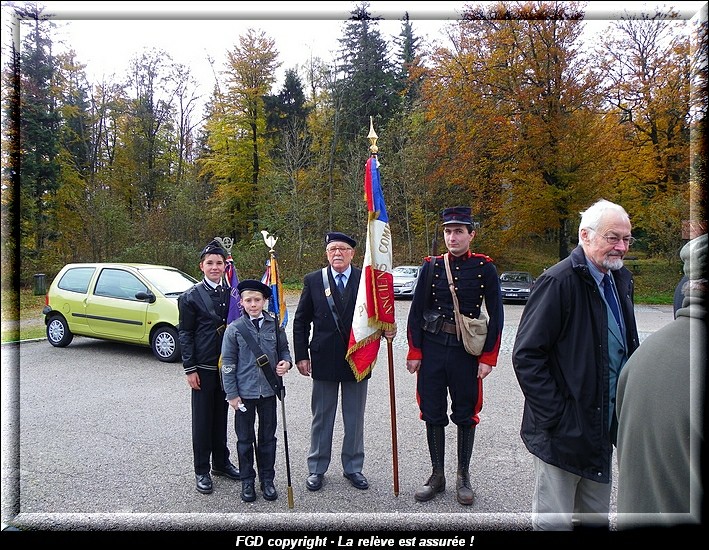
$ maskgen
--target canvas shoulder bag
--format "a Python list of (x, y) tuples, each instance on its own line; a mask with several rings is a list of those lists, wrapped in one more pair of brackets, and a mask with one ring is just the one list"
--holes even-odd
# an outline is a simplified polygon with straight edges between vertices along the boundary
[(458, 340), (462, 340), (466, 351), (472, 355), (479, 356), (482, 352), (487, 336), (487, 317), (481, 310), (479, 318), (472, 318), (461, 314), (449, 263), (449, 253), (444, 254), (444, 260), (449, 286), (453, 301)]

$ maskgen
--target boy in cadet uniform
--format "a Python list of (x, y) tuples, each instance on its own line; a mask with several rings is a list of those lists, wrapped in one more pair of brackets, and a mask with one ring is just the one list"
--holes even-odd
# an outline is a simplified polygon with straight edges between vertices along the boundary
[(192, 439), (196, 490), (203, 494), (210, 494), (214, 490), (210, 471), (210, 458), (212, 463), (211, 474), (239, 481), (240, 473), (231, 462), (227, 441), (228, 406), (225, 402), (218, 371), (218, 363), (229, 306), (229, 291), (221, 284), (226, 264), (226, 252), (217, 240), (212, 240), (201, 250), (199, 267), (205, 277), (178, 297), (179, 319), (179, 337), (184, 370), (187, 382), (191, 389)]
[(245, 315), (229, 324), (225, 333), (222, 348), (222, 378), (227, 402), (235, 409), (235, 429), (237, 437), (237, 448), (242, 485), (241, 499), (245, 502), (252, 502), (256, 499), (254, 459), (255, 428), (256, 414), (259, 419), (258, 440), (256, 448), (256, 456), (261, 490), (265, 499), (272, 501), (279, 497), (274, 485), (276, 446), (277, 409), (276, 394), (280, 389), (280, 377), (287, 373), (292, 365), (285, 328), (279, 326), (277, 319), (263, 308), (272, 294), (271, 289), (260, 281), (247, 279), (237, 285)]

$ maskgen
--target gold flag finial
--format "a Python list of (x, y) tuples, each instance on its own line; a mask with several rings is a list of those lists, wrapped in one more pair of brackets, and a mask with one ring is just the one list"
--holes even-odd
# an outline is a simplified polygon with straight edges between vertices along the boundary
[(378, 137), (374, 129), (373, 124), (373, 118), (374, 117), (370, 116), (370, 130), (368, 136), (367, 136), (370, 141), (371, 145), (370, 146), (370, 150), (372, 154), (376, 154), (378, 152), (378, 148), (376, 144)]

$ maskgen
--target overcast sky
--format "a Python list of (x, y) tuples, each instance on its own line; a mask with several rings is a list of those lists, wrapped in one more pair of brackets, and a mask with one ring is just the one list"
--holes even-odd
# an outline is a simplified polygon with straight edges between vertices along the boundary
[[(282, 65), (277, 76), (281, 82), (285, 71), (305, 62), (312, 54), (330, 62), (338, 48), (344, 21), (359, 2), (334, 1), (313, 3), (270, 2), (80, 2), (47, 1), (45, 13), (55, 14), (58, 27), (54, 34), (54, 40), (74, 49), (79, 62), (84, 63), (90, 81), (123, 79), (126, 75), (130, 60), (138, 56), (147, 48), (163, 49), (171, 55), (174, 61), (190, 66), (201, 87), (199, 93), (208, 95), (215, 83), (209, 60), (214, 60), (214, 71), (223, 70), (227, 51), (232, 49), (247, 28), (265, 31), (275, 42)], [(399, 36), (403, 14), (408, 11), (415, 33), (429, 43), (442, 38), (440, 31), (451, 20), (456, 20), (464, 5), (479, 5), (486, 2), (411, 1), (407, 2), (371, 0), (370, 5), (371, 14), (385, 18), (378, 25), (384, 37)], [(642, 2), (594, 2), (586, 7), (587, 19), (616, 20), (625, 10), (636, 12), (659, 4)], [(697, 13), (705, 1), (670, 2), (686, 19)], [(5, 17), (7, 2), (3, 2), (3, 21)], [(54, 51), (61, 51), (62, 45), (57, 43)], [(586, 26), (596, 26), (589, 21)]]

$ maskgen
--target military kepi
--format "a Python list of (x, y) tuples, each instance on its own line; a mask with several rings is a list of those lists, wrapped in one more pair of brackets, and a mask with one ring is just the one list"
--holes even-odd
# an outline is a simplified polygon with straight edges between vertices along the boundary
[(355, 248), (357, 243), (354, 239), (347, 235), (343, 233), (337, 232), (329, 232), (326, 236), (326, 245), (332, 242), (343, 242), (347, 244), (353, 248)]
[(444, 209), (442, 215), (443, 220), (442, 225), (459, 224), (472, 225), (471, 207), (457, 206)]
[(204, 258), (208, 254), (218, 254), (222, 256), (222, 257), (226, 259), (226, 252), (220, 243), (215, 239), (206, 245), (203, 249), (200, 254), (200, 258)]
[(257, 280), (250, 279), (246, 279), (239, 282), (237, 286), (237, 290), (241, 293), (248, 290), (261, 292), (265, 299), (269, 299), (272, 294), (271, 288)]

